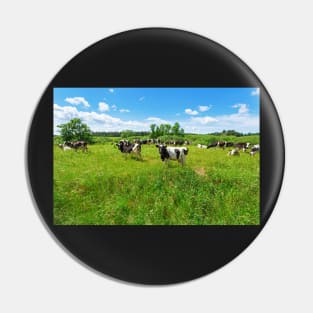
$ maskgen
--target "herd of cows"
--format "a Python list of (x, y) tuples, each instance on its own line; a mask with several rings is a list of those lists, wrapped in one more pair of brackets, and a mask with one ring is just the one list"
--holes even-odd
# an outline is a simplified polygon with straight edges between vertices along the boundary
[[(116, 145), (119, 150), (126, 155), (131, 154), (135, 155), (138, 159), (142, 159), (141, 152), (141, 146), (144, 144), (155, 144), (155, 145), (159, 152), (161, 160), (167, 162), (171, 160), (177, 160), (181, 165), (185, 164), (186, 157), (189, 151), (187, 147), (178, 147), (184, 145), (189, 145), (192, 143), (188, 141), (171, 141), (162, 143), (159, 139), (151, 139), (143, 140), (135, 139), (132, 143), (128, 140), (120, 140)], [(260, 144), (251, 145), (249, 142), (244, 142), (236, 143), (224, 141), (218, 141), (208, 145), (198, 144), (197, 143), (197, 147), (201, 149), (218, 148), (224, 149), (227, 148), (231, 148), (227, 154), (231, 156), (239, 156), (241, 151), (245, 153), (250, 149), (249, 154), (253, 156), (260, 151)], [(85, 152), (88, 152), (87, 142), (83, 141), (65, 141), (64, 143), (58, 145), (63, 151), (70, 150), (81, 150)], [(167, 146), (168, 144), (173, 146)]]
[(215, 147), (219, 147), (223, 149), (227, 148), (228, 147), (232, 147), (232, 148), (228, 153), (228, 155), (235, 155), (239, 156), (240, 154), (239, 150), (240, 151), (241, 149), (244, 153), (245, 152), (249, 149), (250, 149), (250, 155), (253, 156), (258, 152), (260, 151), (260, 144), (251, 145), (249, 142), (244, 142), (236, 143), (224, 141), (218, 141), (211, 144), (207, 145), (198, 144), (197, 147), (199, 148), (203, 148), (207, 149)]
[[(176, 160), (183, 165), (184, 165), (186, 156), (188, 153), (188, 148), (184, 147), (167, 147), (166, 144), (157, 143), (156, 146), (158, 148), (161, 159), (161, 160), (166, 162), (170, 160)], [(138, 157), (136, 158), (141, 158), (141, 143), (135, 140), (134, 144), (127, 140), (120, 140), (116, 145), (121, 152), (124, 153), (130, 153), (134, 154)]]

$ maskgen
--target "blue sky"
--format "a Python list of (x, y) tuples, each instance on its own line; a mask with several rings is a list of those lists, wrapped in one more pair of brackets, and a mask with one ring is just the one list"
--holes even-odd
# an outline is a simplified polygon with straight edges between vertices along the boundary
[(226, 129), (233, 129), (244, 133), (251, 132), (259, 132), (259, 115), (260, 97), (258, 88), (119, 88), (54, 88), (54, 133), (58, 132), (57, 125), (64, 123), (75, 117), (81, 118), (93, 131), (119, 131), (127, 129), (149, 131), (149, 124), (174, 123), (178, 121), (187, 133), (209, 133)]

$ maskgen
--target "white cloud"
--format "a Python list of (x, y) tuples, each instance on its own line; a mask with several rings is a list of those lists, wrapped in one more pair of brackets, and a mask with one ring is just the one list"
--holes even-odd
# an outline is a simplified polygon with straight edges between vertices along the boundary
[(105, 111), (109, 111), (109, 109), (110, 109), (108, 104), (104, 102), (99, 102), (98, 107), (99, 111), (103, 112)]
[(126, 109), (120, 109), (119, 112), (123, 113), (130, 112), (130, 110)]
[(233, 108), (238, 108), (238, 114), (241, 114), (248, 113), (249, 110), (247, 104), (236, 104), (231, 107)]
[(112, 88), (110, 88), (108, 89), (110, 93), (114, 93), (114, 89)]
[(237, 131), (244, 132), (259, 132), (259, 116), (252, 115), (248, 114), (241, 114), (237, 113), (239, 114), (235, 114), (220, 116), (219, 119), (219, 126), (223, 129), (233, 129)]
[(211, 109), (212, 105), (208, 106), (198, 106), (199, 111), (202, 112), (209, 111), (207, 110)]
[(229, 129), (233, 129), (239, 132), (245, 133), (252, 132), (259, 132), (259, 116), (248, 114), (250, 113), (244, 114), (234, 113), (236, 114), (213, 116), (196, 117), (192, 117), (188, 120), (179, 122), (187, 134), (188, 132), (195, 133), (200, 133), (205, 134)]
[(251, 95), (254, 96), (259, 96), (260, 94), (260, 88), (257, 88), (251, 92)]
[(116, 111), (117, 109), (117, 107), (114, 103), (111, 107), (113, 111)]
[(204, 116), (206, 117), (193, 117), (192, 116), (191, 121), (196, 122), (202, 124), (208, 124), (213, 122), (217, 122), (218, 120), (216, 118), (208, 116)]
[(87, 100), (83, 97), (78, 97), (70, 98), (68, 97), (64, 100), (67, 102), (71, 104), (76, 105), (82, 104), (85, 107), (90, 107), (90, 105)]
[(187, 109), (185, 109), (185, 113), (189, 115), (196, 115), (199, 113), (195, 110), (193, 110), (189, 108)]
[(166, 120), (164, 120), (158, 117), (148, 117), (146, 120), (153, 123), (160, 124), (171, 124), (171, 122)]
[(79, 112), (76, 107), (70, 106), (64, 106), (64, 107), (57, 105), (59, 104), (54, 104), (54, 118), (58, 120), (62, 120), (66, 121), (76, 117), (78, 117), (78, 112)]
[[(176, 119), (172, 121), (165, 120), (159, 117), (153, 116), (143, 120), (128, 120), (119, 118), (103, 112), (93, 112), (79, 111), (76, 106), (61, 106), (57, 104), (54, 104), (54, 133), (58, 133), (59, 129), (55, 126), (68, 122), (73, 118), (79, 118), (90, 127), (92, 131), (119, 131), (127, 129), (142, 131), (149, 131), (149, 125), (153, 123), (158, 125), (163, 124), (174, 124), (177, 120), (185, 131), (185, 132), (200, 133), (204, 134), (223, 130), (224, 129), (233, 129), (237, 131), (245, 133), (250, 132), (259, 132), (259, 116), (253, 115), (248, 112), (244, 114), (237, 112), (233, 114), (214, 116), (191, 116), (182, 120), (180, 119)], [(240, 109), (239, 105), (236, 109)]]
[(58, 130), (57, 125), (69, 122), (72, 118), (79, 118), (90, 127), (92, 131), (120, 131), (125, 129), (142, 130), (149, 130), (150, 123), (146, 121), (126, 120), (127, 121), (117, 118), (105, 113), (98, 113), (93, 111), (89, 112), (76, 110), (78, 109), (73, 106), (59, 106), (58, 104), (54, 104), (54, 133), (58, 133), (59, 129)]

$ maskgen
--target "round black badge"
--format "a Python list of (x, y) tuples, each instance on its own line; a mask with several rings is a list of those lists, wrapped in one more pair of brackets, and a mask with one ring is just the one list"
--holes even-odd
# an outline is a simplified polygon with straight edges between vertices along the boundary
[(284, 168), (284, 144), (281, 126), (273, 102), (259, 79), (237, 56), (215, 42), (195, 34), (173, 29), (151, 28), (124, 32), (105, 39), (84, 50), (61, 69), (44, 92), (33, 118), (28, 140), (28, 170), (32, 191), (40, 212), (51, 231), (70, 253), (95, 270), (125, 281), (148, 284), (167, 284), (187, 281), (212, 272), (231, 261), (249, 245), (263, 228), (273, 209), (280, 190)]

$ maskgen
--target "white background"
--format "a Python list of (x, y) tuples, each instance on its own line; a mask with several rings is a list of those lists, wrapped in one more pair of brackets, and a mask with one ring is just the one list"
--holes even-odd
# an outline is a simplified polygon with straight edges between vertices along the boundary
[[(5, 312), (176, 312), (204, 311), (219, 312), (313, 312), (312, 288), (313, 274), (312, 240), (313, 236), (312, 217), (312, 115), (313, 25), (311, 1), (162, 1), (33, 1), (2, 1), (0, 7), (1, 56), (0, 60), (1, 134), (1, 224), (0, 311)], [(285, 179), (278, 203), (267, 225), (249, 248), (230, 264), (214, 273), (191, 282), (165, 287), (150, 287), (128, 284), (107, 278), (87, 269), (69, 256), (52, 238), (41, 222), (32, 202), (25, 177), (25, 146), (27, 133), (34, 110), (45, 88), (58, 70), (76, 54), (91, 44), (111, 34), (130, 29), (149, 26), (175, 27), (195, 32), (217, 41), (231, 50), (245, 61), (255, 72), (266, 86), (275, 103), (283, 125), (286, 143), (286, 166)]]

